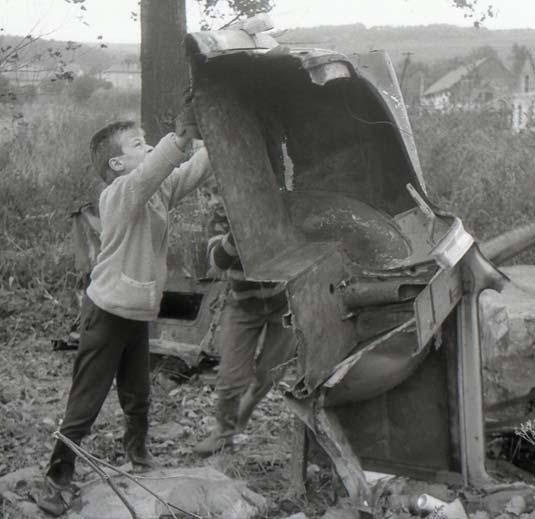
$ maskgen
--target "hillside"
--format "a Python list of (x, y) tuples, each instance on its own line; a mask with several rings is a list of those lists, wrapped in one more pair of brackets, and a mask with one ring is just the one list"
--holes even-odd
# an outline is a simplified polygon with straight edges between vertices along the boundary
[(295, 42), (299, 45), (310, 45), (331, 48), (345, 54), (358, 53), (376, 49), (387, 50), (395, 63), (403, 59), (404, 53), (412, 52), (412, 60), (428, 64), (464, 55), (482, 46), (493, 46), (503, 60), (507, 61), (513, 44), (525, 45), (530, 48), (535, 49), (535, 29), (496, 30), (468, 28), (447, 25), (412, 26), (404, 27), (378, 27), (366, 28), (362, 23), (342, 26), (322, 26), (310, 28), (298, 28), (279, 32), (277, 38), (281, 42)]
[[(375, 49), (383, 49), (388, 51), (394, 63), (399, 64), (407, 53), (412, 53), (411, 60), (431, 66), (439, 62), (465, 56), (476, 49), (486, 46), (492, 46), (507, 65), (513, 44), (525, 45), (535, 51), (535, 29), (491, 30), (484, 28), (464, 28), (448, 25), (393, 27), (389, 26), (368, 28), (361, 24), (338, 26), (323, 26), (308, 28), (298, 28), (275, 32), (275, 36), (280, 42), (301, 46), (314, 46), (334, 49), (345, 54), (360, 53)], [(139, 55), (139, 46), (134, 44), (105, 44), (103, 48), (100, 43), (82, 43), (80, 49), (64, 51), (68, 42), (49, 40), (39, 40), (28, 47), (24, 58), (25, 62), (31, 61), (35, 55), (46, 55), (49, 47), (62, 50), (65, 61), (85, 71), (104, 69), (111, 65)], [(0, 47), (19, 41), (21, 37), (9, 36), (0, 36)]]
[[(77, 43), (43, 39), (37, 39), (19, 52), (18, 61), (19, 66), (28, 65), (53, 69), (59, 58), (65, 61), (70, 69), (87, 72), (104, 70), (114, 63), (119, 63), (127, 59), (131, 59), (139, 56), (139, 45), (95, 42), (89, 43)], [(22, 42), (24, 46), (23, 37), (10, 35), (0, 36), (0, 70), (8, 66), (3, 62), (3, 51), (8, 53), (10, 47), (19, 47)], [(59, 57), (56, 52), (60, 53)]]

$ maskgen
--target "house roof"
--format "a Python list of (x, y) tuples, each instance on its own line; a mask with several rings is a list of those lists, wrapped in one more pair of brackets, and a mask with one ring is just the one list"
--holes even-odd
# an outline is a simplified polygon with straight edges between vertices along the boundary
[(425, 96), (436, 94), (450, 89), (470, 73), (478, 68), (490, 58), (486, 57), (487, 58), (482, 58), (470, 64), (461, 66), (447, 73), (430, 86), (423, 94)]

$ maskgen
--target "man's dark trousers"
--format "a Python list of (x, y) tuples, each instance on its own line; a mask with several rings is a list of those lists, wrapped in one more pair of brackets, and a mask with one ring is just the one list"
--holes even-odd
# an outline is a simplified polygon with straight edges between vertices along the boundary
[[(74, 364), (73, 378), (64, 419), (60, 428), (60, 432), (75, 443), (80, 444), (82, 438), (88, 434), (99, 413), (115, 377), (120, 405), (128, 418), (137, 421), (146, 427), (150, 400), (148, 322), (131, 320), (108, 313), (96, 306), (86, 294), (82, 307), (80, 344)], [(47, 475), (60, 484), (71, 482), (74, 470), (74, 455), (71, 450), (58, 440), (53, 450)]]

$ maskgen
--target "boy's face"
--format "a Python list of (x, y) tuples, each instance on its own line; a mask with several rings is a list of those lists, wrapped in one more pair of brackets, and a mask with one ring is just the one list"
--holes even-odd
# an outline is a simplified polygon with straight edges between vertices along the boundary
[(109, 162), (110, 168), (119, 176), (128, 174), (142, 163), (147, 153), (149, 153), (154, 149), (145, 142), (144, 133), (142, 129), (137, 127), (125, 130), (119, 133), (116, 137), (118, 143), (123, 153), (120, 155), (112, 158)]

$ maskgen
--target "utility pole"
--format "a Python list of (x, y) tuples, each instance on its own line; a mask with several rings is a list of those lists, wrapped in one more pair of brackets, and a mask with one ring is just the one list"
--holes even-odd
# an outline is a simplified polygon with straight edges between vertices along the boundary
[(405, 99), (404, 84), (404, 83), (409, 64), (410, 64), (410, 57), (414, 54), (411, 52), (404, 52), (403, 55), (405, 58), (401, 75), (400, 80), (400, 88), (403, 96)]

